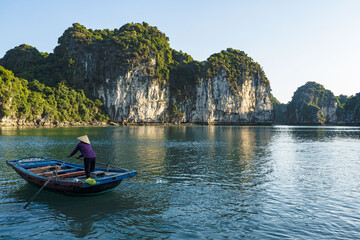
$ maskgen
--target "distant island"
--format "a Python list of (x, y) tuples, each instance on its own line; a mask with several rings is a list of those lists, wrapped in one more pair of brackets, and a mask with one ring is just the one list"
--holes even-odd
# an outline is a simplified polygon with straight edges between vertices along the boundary
[(310, 82), (299, 88), (294, 94), (292, 101), (287, 104), (280, 104), (271, 93), (270, 83), (260, 65), (242, 51), (230, 48), (212, 55), (205, 61), (200, 62), (193, 59), (190, 55), (170, 48), (168, 38), (155, 27), (143, 22), (126, 24), (118, 29), (91, 30), (77, 23), (69, 27), (58, 40), (54, 53), (41, 53), (34, 47), (23, 44), (8, 51), (0, 61), (0, 125), (12, 124), (19, 125), (35, 125), (39, 126), (52, 125), (60, 126), (66, 123), (100, 124), (111, 121), (121, 124), (156, 124), (177, 123), (261, 125), (279, 124), (342, 125), (360, 125), (360, 93), (355, 96), (349, 97), (343, 95), (336, 97), (322, 86), (314, 82)]
[(336, 96), (329, 90), (325, 89), (322, 85), (315, 82), (307, 82), (306, 84), (298, 88), (294, 94), (291, 101), (287, 104), (281, 104), (273, 97), (273, 103), (275, 114), (274, 123), (278, 124), (307, 125), (360, 125), (360, 93), (358, 93), (354, 96), (348, 97), (344, 95)]

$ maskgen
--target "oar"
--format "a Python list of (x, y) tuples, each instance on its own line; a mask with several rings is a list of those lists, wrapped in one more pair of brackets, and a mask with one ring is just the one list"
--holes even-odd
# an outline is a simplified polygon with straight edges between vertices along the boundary
[(66, 162), (62, 163), (58, 169), (54, 170), (53, 175), (50, 177), (49, 178), (42, 186), (30, 199), (24, 207), (25, 210), (31, 202), (36, 198), (43, 189), (50, 181), (53, 178), (54, 174), (58, 174), (57, 173), (62, 167), (65, 163)]
[[(112, 167), (128, 171), (132, 171), (131, 170), (125, 169), (121, 167), (116, 165), (108, 164), (100, 162), (95, 162), (98, 164), (106, 166), (109, 168), (110, 167)], [(140, 172), (136, 170), (136, 171), (138, 174), (153, 178), (154, 178), (162, 182), (166, 182), (167, 181), (158, 177), (153, 176), (145, 173)]]

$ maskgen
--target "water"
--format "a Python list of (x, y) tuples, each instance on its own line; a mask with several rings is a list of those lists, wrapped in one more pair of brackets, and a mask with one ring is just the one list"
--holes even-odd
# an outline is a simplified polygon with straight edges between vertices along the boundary
[[(272, 239), (358, 239), (360, 235), (360, 127), (293, 127), (283, 126), (261, 127), (221, 126), (143, 126), (137, 127), (48, 128), (32, 129), (0, 129), (0, 239), (76, 239), (80, 238), (93, 239)], [(154, 176), (158, 179), (142, 175), (126, 180), (112, 192), (103, 195), (90, 197), (74, 197), (43, 191), (25, 211), (23, 207), (37, 189), (27, 183), (5, 164), (5, 160), (31, 156), (42, 156), (65, 160), (77, 142), (76, 137), (84, 134), (89, 135), (92, 145), (98, 156), (97, 161), (108, 162)], [(82, 163), (72, 157), (71, 162)]]

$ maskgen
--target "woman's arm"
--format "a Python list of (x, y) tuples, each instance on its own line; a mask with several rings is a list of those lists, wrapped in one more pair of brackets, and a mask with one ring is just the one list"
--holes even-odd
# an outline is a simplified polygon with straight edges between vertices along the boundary
[(70, 157), (74, 155), (79, 149), (79, 145), (78, 143), (72, 153), (68, 154), (67, 158), (68, 157)]

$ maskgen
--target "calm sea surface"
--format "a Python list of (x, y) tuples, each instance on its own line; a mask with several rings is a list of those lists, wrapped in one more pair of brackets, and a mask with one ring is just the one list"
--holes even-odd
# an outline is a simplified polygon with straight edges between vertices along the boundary
[[(140, 126), (133, 127), (52, 128), (24, 129), (0, 128), (0, 239), (7, 239), (175, 239), (360, 239), (360, 127), (296, 127), (282, 126), (260, 127), (222, 126)], [(43, 191), (26, 210), (22, 208), (37, 189), (23, 180), (6, 164), (6, 160), (32, 156), (52, 157), (61, 160), (66, 160), (66, 155), (71, 152), (77, 143), (76, 136), (88, 134), (99, 161), (113, 163), (123, 167), (162, 178), (163, 182), (140, 175), (134, 178), (124, 180), (120, 186), (113, 191), (102, 195), (89, 197), (74, 197)], [(71, 162), (82, 163), (73, 157)]]

